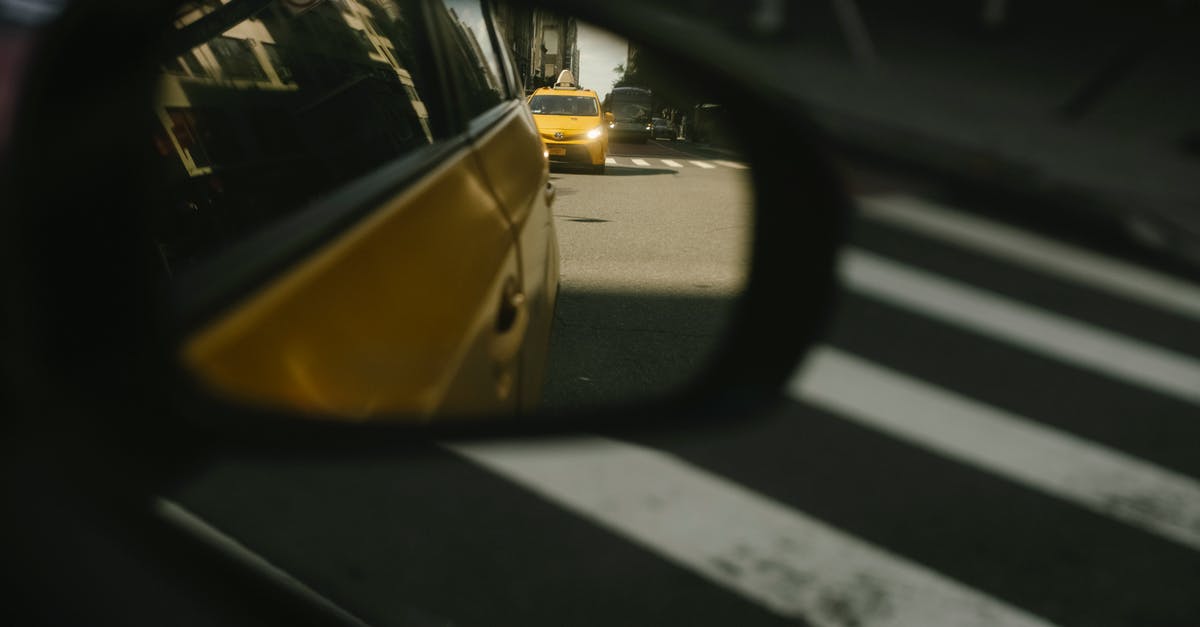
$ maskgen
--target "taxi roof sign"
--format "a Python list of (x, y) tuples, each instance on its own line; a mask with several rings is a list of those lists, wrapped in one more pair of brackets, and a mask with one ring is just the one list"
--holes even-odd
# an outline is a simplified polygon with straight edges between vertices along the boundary
[(554, 85), (554, 89), (580, 89), (574, 77), (570, 70), (565, 69), (560, 72), (557, 80)]

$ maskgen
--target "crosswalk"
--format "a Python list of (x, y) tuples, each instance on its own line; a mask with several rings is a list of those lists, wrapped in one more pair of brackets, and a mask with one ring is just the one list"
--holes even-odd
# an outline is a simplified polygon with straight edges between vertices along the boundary
[(579, 438), (564, 442), (530, 444), (506, 442), (454, 447), (466, 457), (718, 583), (731, 588), (785, 616), (805, 619), (815, 625), (842, 626), (851, 614), (856, 624), (1044, 626), (1045, 622), (837, 530), (816, 519), (668, 455), (631, 444), (596, 438)]
[[(349, 605), (366, 586), (360, 572), (342, 581), (332, 563), (400, 566), (377, 574), (385, 599), (406, 598), (472, 624), (573, 625), (629, 624), (889, 626), (1200, 625), (1200, 288), (1189, 281), (913, 195), (879, 194), (859, 198), (859, 218), (838, 268), (841, 290), (832, 328), (786, 383), (787, 406), (754, 424), (697, 439), (656, 433), (622, 440), (592, 436), (445, 444), (428, 453), (430, 463), (364, 461), (346, 469), (231, 470), (206, 493), (193, 493), (163, 511), (187, 522), (187, 505), (280, 563), (266, 563)], [(378, 546), (353, 538), (326, 555), (317, 550), (343, 534), (346, 512), (363, 512), (363, 536), (376, 524)], [(692, 161), (641, 158), (627, 167), (704, 168)], [(255, 496), (282, 514), (245, 521)], [(264, 486), (237, 503), (225, 482), (247, 485)], [(704, 161), (708, 169), (732, 168), (734, 162)], [(410, 505), (390, 514), (385, 501)]]
[[(841, 285), (850, 300), (902, 317), (893, 323), (872, 315), (872, 325), (891, 325), (888, 333), (924, 335), (921, 349), (898, 352), (886, 335), (845, 323), (810, 354), (787, 388), (798, 404), (879, 435), (892, 448), (909, 448), (953, 472), (988, 476), (992, 491), (1028, 490), (1063, 510), (1063, 520), (1105, 520), (1098, 530), (1029, 529), (1010, 538), (978, 537), (981, 532), (959, 525), (945, 542), (965, 548), (1042, 544), (1065, 533), (1103, 540), (1104, 547), (1073, 539), (1055, 548), (1065, 553), (1088, 549), (1113, 555), (1113, 546), (1132, 546), (1107, 565), (1141, 564), (1146, 557), (1137, 547), (1154, 546), (1168, 584), (1186, 592), (1159, 595), (1176, 604), (1158, 615), (1200, 619), (1200, 601), (1189, 600), (1200, 584), (1200, 472), (1169, 451), (1177, 438), (1199, 445), (1200, 354), (1142, 331), (1168, 319), (1170, 328), (1200, 331), (1197, 287), (1185, 281), (910, 196), (879, 195), (861, 199), (866, 236), (845, 249), (840, 266)], [(760, 488), (753, 479), (726, 477), (708, 463), (720, 454), (672, 446), (583, 437), (552, 441), (454, 446), (462, 456), (780, 615), (818, 625), (974, 625), (1123, 624), (1131, 609), (1115, 599), (1090, 598), (1091, 608), (1071, 607), (1065, 591), (1026, 595), (1029, 607), (1008, 601), (1017, 594), (977, 565), (967, 569), (942, 556), (949, 570), (970, 571), (963, 582), (903, 552), (914, 545), (893, 547), (856, 536), (806, 511), (822, 499), (795, 498), (785, 480)], [(1101, 312), (1058, 311), (1063, 282), (1088, 293), (1093, 302), (1118, 301), (1119, 321)], [(967, 496), (951, 506), (993, 517), (1007, 515), (1003, 502), (975, 503)], [(912, 238), (915, 259), (872, 242)], [(927, 518), (902, 509), (889, 511), (896, 525)], [(965, 377), (940, 375), (946, 370), (975, 371), (976, 382), (954, 389)], [(1064, 568), (1052, 552), (1029, 571)], [(1085, 563), (1073, 574), (1075, 585), (1098, 577)], [(1132, 572), (1107, 574), (1133, 589), (1140, 583)], [(974, 279), (966, 269), (974, 260), (988, 266)], [(795, 472), (796, 462), (780, 461), (777, 472)], [(955, 272), (931, 263), (933, 249)], [(1080, 619), (1107, 611), (1105, 623)], [(1012, 572), (1014, 589), (1029, 572)], [(904, 323), (904, 316), (923, 321), (924, 327)], [(907, 373), (905, 363), (924, 363)], [(913, 553), (939, 553), (920, 546)]]
[(703, 170), (722, 169), (747, 170), (749, 166), (739, 162), (726, 159), (714, 159), (710, 160), (698, 159), (672, 159), (643, 157), (607, 156), (605, 165), (613, 167), (666, 168), (680, 170), (678, 169), (698, 168)]

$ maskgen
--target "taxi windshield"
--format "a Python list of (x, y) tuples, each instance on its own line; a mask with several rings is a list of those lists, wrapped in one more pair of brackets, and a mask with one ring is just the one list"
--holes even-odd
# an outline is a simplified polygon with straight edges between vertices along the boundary
[(542, 95), (534, 95), (529, 102), (533, 114), (546, 115), (599, 116), (596, 99), (589, 96)]

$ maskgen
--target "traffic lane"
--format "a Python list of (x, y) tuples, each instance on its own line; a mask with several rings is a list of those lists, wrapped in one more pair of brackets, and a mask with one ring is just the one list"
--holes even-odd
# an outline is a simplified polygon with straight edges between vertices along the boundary
[(728, 168), (692, 168), (666, 169), (636, 166), (610, 167), (608, 172), (641, 172), (640, 176), (599, 176), (558, 172), (551, 176), (560, 193), (554, 209), (559, 240), (561, 286), (542, 403), (549, 409), (573, 408), (658, 396), (686, 384), (706, 366), (708, 357), (726, 329), (732, 304), (744, 284), (748, 267), (748, 244), (752, 201), (745, 171)]
[(548, 412), (651, 399), (683, 388), (709, 366), (713, 350), (726, 330), (734, 298), (733, 294), (678, 294), (562, 288), (552, 336), (542, 406)]
[(741, 289), (748, 269), (750, 229), (753, 217), (753, 192), (747, 171), (724, 168), (711, 169), (622, 166), (611, 169), (648, 174), (623, 176), (577, 174), (563, 171), (551, 175), (559, 194), (553, 209), (560, 248), (561, 274), (564, 284), (657, 291), (664, 289)]

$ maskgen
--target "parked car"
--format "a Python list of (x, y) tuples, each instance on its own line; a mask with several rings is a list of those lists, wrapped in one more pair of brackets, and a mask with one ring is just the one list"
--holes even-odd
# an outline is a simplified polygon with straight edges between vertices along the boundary
[(677, 138), (677, 132), (674, 124), (668, 119), (655, 117), (652, 120), (651, 139), (666, 139), (673, 140)]

